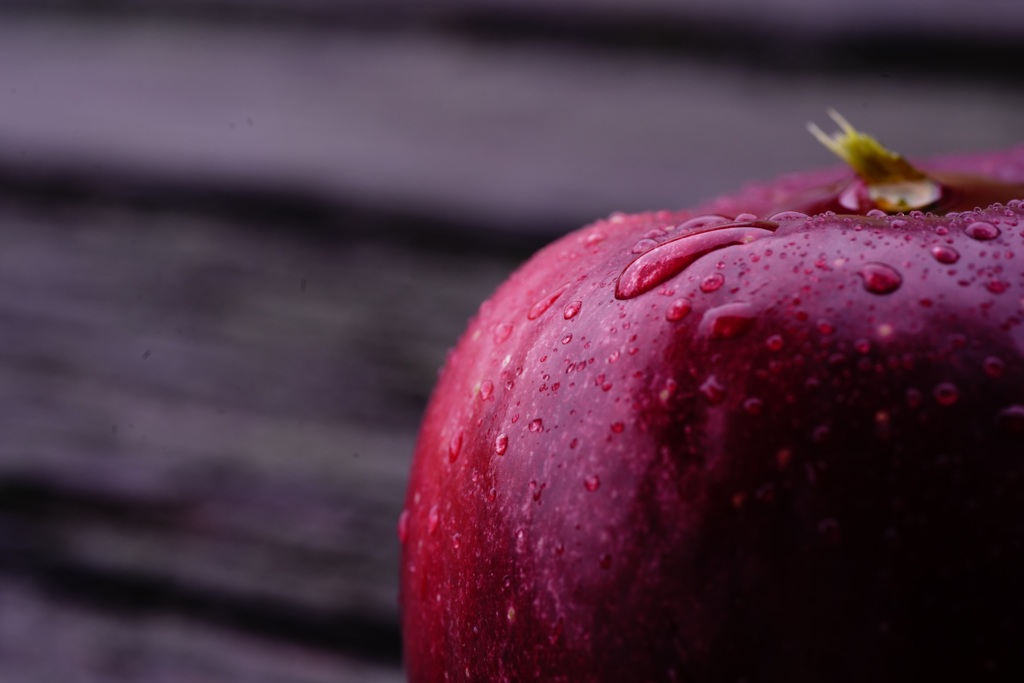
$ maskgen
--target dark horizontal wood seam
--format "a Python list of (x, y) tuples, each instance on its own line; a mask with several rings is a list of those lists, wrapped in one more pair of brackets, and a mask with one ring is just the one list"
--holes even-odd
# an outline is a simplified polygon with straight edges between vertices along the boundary
[(233, 29), (243, 26), (288, 26), (318, 30), (352, 30), (393, 34), (404, 32), (439, 34), (472, 41), (552, 44), (603, 52), (641, 52), (665, 58), (673, 57), (738, 65), (758, 71), (783, 71), (838, 76), (845, 73), (907, 72), (947, 82), (951, 79), (1019, 84), (1019, 64), (1024, 62), (1024, 43), (1009, 31), (1005, 37), (924, 24), (912, 30), (874, 25), (839, 29), (824, 27), (801, 29), (763, 21), (764, 17), (688, 16), (639, 10), (570, 12), (563, 8), (547, 9), (541, 4), (518, 7), (480, 7), (471, 5), (420, 3), (380, 9), (365, 5), (249, 7), (231, 2), (173, 5), (147, 4), (143, 10), (134, 3), (111, 0), (100, 5), (60, 2), (41, 12), (38, 2), (15, 0), (0, 7), (0, 16), (55, 16), (72, 14), (77, 19), (156, 19), (229, 24)]
[(131, 515), (135, 526), (155, 519), (164, 523), (169, 510), (157, 504), (150, 510), (96, 494), (68, 491), (37, 481), (7, 478), (0, 482), (0, 576), (26, 581), (53, 599), (110, 613), (137, 616), (168, 614), (247, 634), (385, 665), (399, 665), (401, 657), (401, 638), (397, 620), (353, 611), (319, 611), (270, 597), (219, 591), (144, 572), (94, 566), (80, 559), (67, 557), (48, 530), (54, 518), (72, 509), (87, 516)]
[(396, 208), (364, 201), (354, 196), (330, 195), (306, 189), (234, 183), (199, 177), (190, 181), (146, 173), (56, 165), (48, 168), (26, 167), (0, 160), (0, 202), (32, 208), (78, 211), (111, 207), (146, 214), (174, 213), (214, 218), (244, 229), (278, 233), (290, 239), (325, 245), (378, 244), (401, 246), (426, 254), (497, 254), (512, 261), (520, 261), (558, 236), (586, 222), (583, 217), (555, 218), (523, 229), (501, 222), (472, 217), (460, 218), (452, 212)]

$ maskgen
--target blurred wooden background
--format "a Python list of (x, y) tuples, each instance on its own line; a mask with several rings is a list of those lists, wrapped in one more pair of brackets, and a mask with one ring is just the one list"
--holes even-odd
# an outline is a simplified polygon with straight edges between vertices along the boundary
[(0, 580), (0, 680), (6, 682), (401, 682), (396, 525), (418, 419), (446, 351), (478, 304), (515, 265), (548, 240), (609, 211), (683, 207), (754, 179), (833, 162), (803, 128), (831, 106), (910, 156), (1024, 143), (1022, 5), (995, 0), (846, 3), (634, 0), (6, 0), (0, 7)]

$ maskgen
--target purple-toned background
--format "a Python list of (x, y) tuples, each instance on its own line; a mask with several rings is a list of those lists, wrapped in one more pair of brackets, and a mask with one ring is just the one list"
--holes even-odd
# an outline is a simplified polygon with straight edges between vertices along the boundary
[(547, 240), (611, 211), (683, 207), (753, 180), (834, 162), (803, 128), (831, 107), (909, 156), (992, 149), (1024, 142), (1022, 5), (998, 0), (829, 3), (701, 0), (333, 0), (9, 0), (0, 5), (0, 638), (0, 681), (78, 683), (401, 681), (395, 527), (419, 416), (443, 356), (477, 305), (515, 265)]

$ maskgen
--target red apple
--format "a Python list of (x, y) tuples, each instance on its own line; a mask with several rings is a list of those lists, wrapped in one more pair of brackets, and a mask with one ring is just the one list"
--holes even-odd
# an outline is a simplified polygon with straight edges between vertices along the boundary
[(407, 672), (411, 681), (798, 683), (1024, 680), (1024, 203), (1024, 149), (934, 160), (916, 168), (843, 123), (845, 133), (824, 140), (855, 167), (799, 175), (742, 191), (693, 211), (612, 216), (556, 241), (525, 264), (481, 307), (448, 361), (425, 416), (399, 532), (402, 541), (401, 596)]

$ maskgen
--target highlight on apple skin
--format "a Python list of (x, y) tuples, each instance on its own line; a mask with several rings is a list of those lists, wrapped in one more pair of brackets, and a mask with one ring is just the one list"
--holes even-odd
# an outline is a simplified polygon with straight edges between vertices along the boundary
[(851, 166), (799, 174), (745, 188), (695, 209), (611, 216), (555, 241), (524, 264), (480, 308), (447, 361), (424, 418), (399, 528), (405, 664), (410, 681), (788, 683), (1024, 680), (1024, 211), (1024, 148), (909, 163), (837, 118), (843, 131), (833, 136), (815, 133)]

